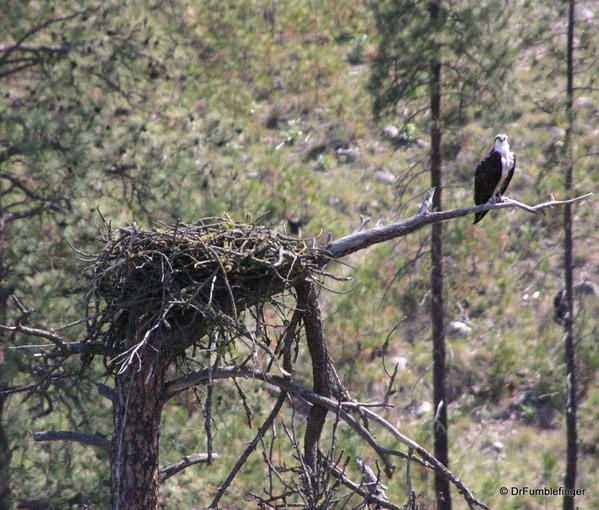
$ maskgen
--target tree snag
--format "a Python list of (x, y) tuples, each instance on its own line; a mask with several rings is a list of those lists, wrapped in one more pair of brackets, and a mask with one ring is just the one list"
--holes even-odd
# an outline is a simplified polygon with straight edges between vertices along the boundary
[[(314, 392), (325, 397), (330, 397), (332, 393), (333, 379), (331, 368), (331, 362), (322, 328), (322, 320), (315, 287), (313, 283), (305, 281), (295, 286), (298, 297), (298, 307), (304, 308), (303, 321), (307, 344), (312, 362), (313, 388)], [(317, 461), (319, 441), (326, 419), (327, 409), (318, 405), (312, 405), (307, 418), (304, 445), (305, 462), (310, 469), (315, 470)]]

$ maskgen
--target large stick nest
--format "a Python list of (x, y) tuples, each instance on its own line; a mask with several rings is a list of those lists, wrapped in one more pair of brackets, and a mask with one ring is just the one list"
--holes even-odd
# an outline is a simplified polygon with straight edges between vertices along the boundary
[(226, 218), (207, 218), (191, 225), (181, 224), (166, 227), (161, 231), (143, 231), (134, 226), (118, 229), (114, 234), (108, 229), (105, 247), (92, 263), (93, 282), (89, 298), (90, 307), (95, 307), (94, 320), (89, 323), (88, 341), (100, 340), (118, 351), (131, 344), (132, 338), (127, 339), (126, 322), (136, 315), (135, 334), (153, 333), (161, 329), (181, 326), (193, 322), (197, 333), (199, 324), (204, 323), (204, 330), (210, 321), (233, 324), (238, 322), (238, 314), (247, 307), (264, 302), (303, 279), (311, 278), (314, 272), (318, 272), (323, 260), (323, 253), (310, 246), (308, 242), (289, 237), (265, 227), (247, 223), (235, 222)]

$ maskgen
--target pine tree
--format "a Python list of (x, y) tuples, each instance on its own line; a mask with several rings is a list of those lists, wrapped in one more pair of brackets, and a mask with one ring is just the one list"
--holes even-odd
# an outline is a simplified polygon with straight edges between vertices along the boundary
[[(121, 206), (139, 211), (149, 196), (146, 179), (130, 175), (138, 169), (123, 161), (126, 148), (143, 136), (143, 125), (131, 121), (125, 130), (111, 124), (115, 111), (120, 109), (123, 123), (134, 114), (151, 84), (147, 79), (148, 65), (158, 61), (144, 54), (149, 37), (147, 33), (120, 19), (127, 9), (118, 2), (106, 1), (100, 6), (92, 2), (59, 2), (6, 2), (0, 8), (0, 89), (3, 100), (0, 104), (0, 282), (0, 324), (10, 322), (7, 310), (10, 295), (16, 290), (21, 295), (31, 292), (22, 273), (33, 270), (22, 263), (24, 258), (38, 273), (46, 270), (53, 255), (59, 257), (67, 250), (60, 233), (70, 230), (69, 241), (80, 246), (90, 238), (91, 216), (99, 201), (112, 199)], [(11, 431), (5, 429), (8, 396), (1, 391), (10, 387), (17, 371), (14, 365), (15, 352), (5, 351), (4, 343), (0, 348), (0, 509), (10, 508), (10, 491)], [(76, 284), (67, 267), (63, 267), (65, 294)], [(130, 22), (134, 19), (133, 11), (128, 13)]]

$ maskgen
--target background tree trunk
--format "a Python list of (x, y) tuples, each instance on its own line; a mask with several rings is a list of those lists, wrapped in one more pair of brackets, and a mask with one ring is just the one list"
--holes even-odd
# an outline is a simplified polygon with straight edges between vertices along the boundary
[[(8, 365), (6, 358), (7, 353), (4, 342), (0, 342), (2, 344), (0, 347), (0, 510), (9, 510), (10, 506), (10, 468), (11, 454), (8, 436), (4, 427), (4, 415), (8, 398), (6, 394), (2, 393), (9, 385), (8, 376), (6, 372)], [(7, 303), (10, 292), (10, 288), (7, 283), (7, 277), (4, 259), (4, 222), (0, 218), (0, 324), (6, 324), (7, 320)], [(0, 331), (0, 341), (4, 339), (5, 333)]]
[[(6, 395), (0, 393), (0, 510), (8, 510), (10, 507), (10, 466), (11, 454), (7, 435), (3, 425), (3, 415), (7, 399)], [(3, 349), (0, 353), (0, 373), (5, 367), (5, 363), (3, 359), (4, 354)], [(6, 384), (0, 374), (0, 391), (6, 388)]]
[[(564, 267), (566, 310), (564, 323), (565, 335), (565, 352), (567, 368), (566, 381), (567, 398), (566, 409), (566, 433), (567, 453), (565, 478), (564, 482), (567, 489), (574, 489), (576, 485), (577, 457), (577, 400), (576, 367), (574, 337), (573, 268), (572, 210), (569, 203), (564, 208)], [(573, 53), (575, 0), (570, 0), (568, 12), (566, 113), (567, 121), (564, 149), (566, 158), (566, 165), (565, 186), (566, 192), (572, 191), (573, 179), (573, 136), (574, 122), (573, 97), (574, 57)], [(574, 497), (566, 495), (563, 501), (563, 510), (574, 510)]]
[[(443, 224), (440, 222), (431, 224), (431, 315), (433, 354), (433, 382), (434, 418), (433, 422), (434, 434), (434, 453), (439, 461), (448, 467), (448, 446), (447, 405), (445, 393), (445, 356), (443, 254)], [(431, 147), (430, 154), (431, 176), (431, 185), (436, 189), (433, 199), (433, 211), (442, 210), (442, 194), (441, 109), (441, 63), (438, 53), (431, 60), (430, 75)], [(435, 488), (438, 510), (451, 510), (451, 498), (449, 481), (435, 472)], [(438, 22), (439, 4), (433, 1), (430, 5), (430, 14), (434, 25)]]

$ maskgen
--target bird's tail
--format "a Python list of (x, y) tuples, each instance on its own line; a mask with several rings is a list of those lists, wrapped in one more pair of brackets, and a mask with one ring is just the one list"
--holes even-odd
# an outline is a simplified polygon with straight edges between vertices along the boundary
[(479, 222), (487, 213), (489, 211), (482, 211), (484, 212), (475, 213), (475, 218), (473, 222), (473, 224), (475, 224)]

